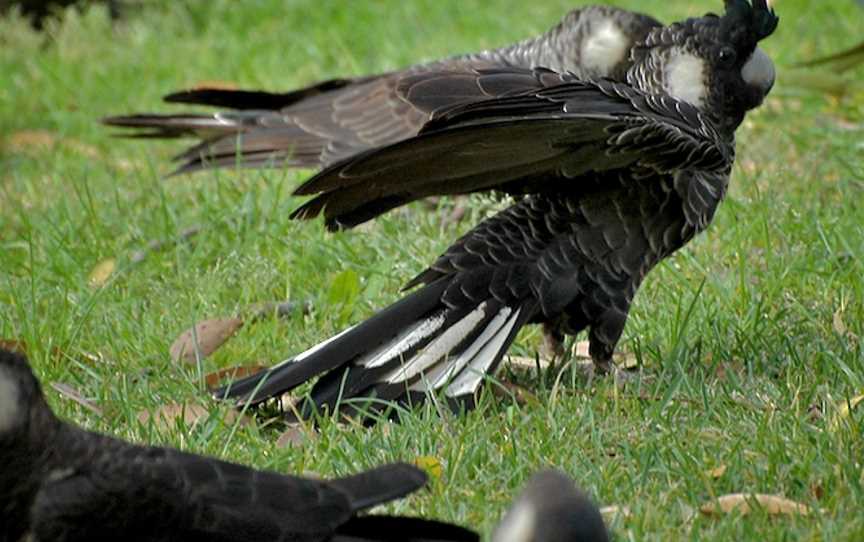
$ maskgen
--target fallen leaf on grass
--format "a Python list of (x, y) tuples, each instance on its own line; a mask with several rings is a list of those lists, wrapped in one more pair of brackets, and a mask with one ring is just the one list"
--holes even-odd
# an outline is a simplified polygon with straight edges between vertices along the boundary
[(97, 158), (101, 155), (96, 148), (80, 141), (70, 138), (63, 137), (54, 132), (43, 130), (23, 130), (12, 133), (2, 141), (2, 146), (12, 152), (19, 153), (30, 153), (36, 151), (41, 151), (52, 148), (59, 144), (68, 149), (88, 158)]
[(88, 282), (92, 288), (101, 288), (106, 284), (116, 268), (116, 260), (112, 258), (108, 258), (99, 262), (91, 271), (88, 278)]
[(189, 405), (176, 403), (168, 403), (151, 412), (146, 410), (139, 412), (138, 419), (142, 424), (146, 424), (151, 421), (158, 428), (162, 430), (176, 426), (177, 420), (182, 419), (186, 426), (194, 426), (200, 420), (207, 417), (209, 413), (207, 409), (200, 405), (194, 404)]
[(847, 329), (842, 316), (843, 308), (841, 307), (834, 313), (832, 322), (834, 331), (839, 335), (843, 336), (846, 335)]
[[(640, 366), (635, 354), (628, 352), (615, 352), (613, 355), (613, 361), (619, 369), (630, 370), (636, 369)], [(591, 359), (590, 352), (590, 345), (589, 341), (578, 341), (572, 349), (572, 356), (577, 359)]]
[(6, 148), (14, 152), (24, 152), (32, 150), (35, 148), (42, 148), (51, 147), (57, 142), (58, 138), (57, 134), (46, 130), (23, 130), (12, 133), (4, 139), (3, 143)]
[(718, 466), (705, 472), (705, 475), (713, 479), (718, 479), (722, 477), (725, 473), (727, 469), (726, 465), (722, 464)]
[(810, 515), (811, 509), (807, 506), (777, 495), (737, 493), (722, 496), (711, 502), (707, 503), (700, 507), (700, 511), (706, 515), (713, 516), (732, 513), (738, 513), (742, 515), (747, 515), (757, 510), (761, 510), (771, 515)]
[(843, 400), (840, 405), (831, 423), (831, 429), (836, 430), (845, 420), (849, 419), (852, 413), (864, 400), (864, 395), (860, 395), (847, 400)]
[(227, 318), (223, 319), (210, 319), (199, 322), (179, 335), (170, 348), (170, 357), (176, 362), (183, 361), (189, 363), (196, 363), (196, 339), (199, 354), (201, 358), (207, 357), (220, 347), (242, 327), (244, 322), (237, 318)]
[(493, 395), (499, 398), (506, 399), (513, 399), (519, 406), (534, 405), (539, 405), (540, 401), (538, 397), (527, 388), (510, 382), (503, 381), (496, 385), (491, 386), (490, 389)]
[(623, 521), (630, 518), (632, 514), (631, 510), (625, 506), (612, 505), (612, 506), (601, 507), (600, 512), (606, 523), (612, 523), (619, 519)]
[(281, 434), (277, 440), (277, 447), (282, 448), (299, 447), (314, 439), (315, 434), (306, 429), (303, 425), (298, 423), (299, 424), (291, 424), (288, 429)]
[(14, 339), (0, 339), (0, 348), (23, 355), (27, 355), (27, 344), (25, 341)]
[(467, 205), (463, 202), (459, 201), (450, 212), (446, 214), (442, 221), (442, 226), (447, 227), (451, 225), (457, 224), (463, 219), (466, 214), (468, 209)]
[(540, 370), (546, 370), (552, 365), (548, 360), (541, 357), (535, 358), (520, 356), (509, 356), (507, 359), (508, 366), (512, 368), (527, 371), (531, 371), (535, 370), (539, 367)]
[(261, 365), (240, 365), (226, 368), (206, 374), (204, 377), (205, 382), (208, 388), (217, 388), (224, 380), (237, 380), (257, 373), (268, 368)]
[(93, 402), (85, 398), (81, 393), (71, 386), (67, 384), (59, 382), (54, 382), (50, 386), (61, 395), (60, 396), (76, 403), (97, 415), (102, 416), (104, 411)]
[(574, 346), (572, 350), (573, 357), (577, 358), (590, 359), (589, 347), (590, 345), (589, 341), (578, 341)]
[[(143, 424), (152, 423), (160, 430), (169, 430), (177, 426), (178, 421), (182, 420), (183, 424), (189, 428), (193, 427), (210, 416), (210, 411), (202, 405), (194, 404), (168, 403), (151, 412), (146, 410), (138, 413), (138, 420)], [(227, 410), (222, 413), (222, 420), (226, 425), (233, 424), (241, 415), (235, 410)], [(245, 418), (241, 420), (241, 425), (249, 422)]]
[(816, 481), (810, 484), (810, 492), (813, 497), (817, 500), (821, 501), (824, 497), (825, 492), (821, 482), (820, 481)]
[(440, 479), (443, 474), (443, 468), (439, 459), (433, 456), (419, 456), (414, 460), (413, 464), (427, 473), (431, 478)]

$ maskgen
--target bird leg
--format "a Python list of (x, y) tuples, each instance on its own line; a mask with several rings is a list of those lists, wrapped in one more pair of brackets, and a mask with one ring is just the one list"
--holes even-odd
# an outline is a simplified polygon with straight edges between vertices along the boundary
[(542, 328), (542, 343), (540, 347), (540, 356), (551, 361), (564, 359), (567, 353), (565, 346), (565, 335), (558, 326), (544, 321)]
[(614, 350), (622, 334), (626, 320), (626, 313), (621, 312), (614, 309), (607, 309), (601, 320), (591, 326), (588, 334), (589, 342), (589, 354), (592, 360), (595, 374), (604, 375), (612, 374), (617, 378), (620, 372), (613, 361)]

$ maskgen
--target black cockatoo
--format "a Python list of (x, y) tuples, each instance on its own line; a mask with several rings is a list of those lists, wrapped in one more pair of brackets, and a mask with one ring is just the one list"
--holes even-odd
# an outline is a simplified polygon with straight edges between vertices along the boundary
[(304, 219), (322, 214), (329, 228), (351, 227), (413, 200), (434, 195), (494, 191), (515, 195), (517, 202), (469, 231), (407, 286), (420, 288), (359, 324), (277, 366), (215, 391), (216, 396), (254, 404), (275, 397), (321, 374), (300, 411), (304, 417), (320, 407), (336, 410), (362, 399), (404, 402), (433, 393), (457, 402), (473, 397), (485, 376), (493, 372), (521, 326), (540, 322), (565, 335), (588, 329), (589, 351), (596, 368), (607, 371), (637, 289), (651, 269), (707, 227), (726, 193), (735, 154), (735, 132), (748, 111), (760, 105), (775, 81), (773, 62), (756, 44), (773, 33), (779, 20), (764, 0), (726, 0), (724, 15), (711, 14), (652, 29), (633, 49), (625, 83), (588, 79), (540, 68), (451, 68), (405, 76), (412, 102), (436, 105), (417, 136), (351, 156), (328, 167), (300, 187), (297, 194), (315, 196), (294, 213)]
[(321, 541), (344, 542), (477, 542), (478, 535), (461, 527), (419, 518), (360, 514), (366, 509), (409, 494), (425, 485), (427, 475), (409, 464), (389, 464), (352, 476), (330, 480), (313, 480), (264, 471), (172, 449), (136, 445), (78, 428), (57, 418), (50, 409), (25, 357), (0, 349), (0, 541), (64, 542), (121, 540), (129, 542), (279, 542)]

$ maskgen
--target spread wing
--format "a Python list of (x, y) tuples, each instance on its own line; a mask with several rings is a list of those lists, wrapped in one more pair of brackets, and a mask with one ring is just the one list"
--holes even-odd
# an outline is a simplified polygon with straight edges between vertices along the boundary
[[(296, 195), (318, 195), (295, 211), (295, 217), (310, 218), (323, 213), (329, 228), (351, 227), (407, 202), (433, 195), (467, 193), (494, 189), (511, 193), (541, 192), (562, 189), (586, 175), (624, 169), (666, 174), (681, 169), (712, 171), (729, 170), (733, 156), (733, 147), (694, 106), (665, 95), (648, 95), (629, 86), (608, 81), (580, 81), (544, 70), (495, 69), (440, 73), (437, 78), (426, 78), (427, 84), (410, 98), (421, 101), (426, 93), (434, 95), (454, 78), (464, 87), (472, 85), (495, 97), (456, 105), (441, 105), (417, 137), (353, 156), (320, 172), (297, 189)], [(534, 86), (526, 91), (527, 81)]]
[[(134, 136), (147, 138), (198, 137), (204, 140), (174, 158), (182, 164), (175, 173), (186, 173), (206, 168), (239, 165), (246, 167), (277, 166), (314, 167), (333, 163), (363, 151), (416, 135), (435, 109), (443, 104), (463, 103), (488, 98), (478, 87), (437, 86), (438, 97), (422, 91), (427, 78), (435, 78), (441, 66), (460, 68), (494, 66), (493, 60), (479, 58), (450, 60), (411, 68), (407, 70), (351, 80), (334, 80), (284, 94), (249, 91), (224, 91), (209, 89), (176, 93), (165, 98), (169, 101), (230, 107), (236, 110), (212, 115), (164, 115), (142, 114), (106, 118), (103, 122), (109, 125), (138, 129)], [(419, 92), (425, 98), (420, 100), (411, 98)]]
[(213, 459), (165, 449), (123, 446), (101, 451), (97, 459), (47, 484), (42, 489), (33, 508), (33, 526), (39, 540), (83, 539), (106, 540), (131, 535), (136, 539), (159, 540), (200, 540), (234, 542), (269, 540), (317, 541), (329, 539), (360, 510), (410, 493), (426, 483), (423, 473), (408, 465), (397, 464), (384, 466), (353, 477), (331, 481), (313, 480), (262, 471)]
[[(417, 65), (398, 71), (362, 77), (333, 79), (284, 93), (217, 89), (197, 89), (171, 94), (164, 99), (169, 102), (223, 107), (233, 110), (214, 114), (137, 114), (111, 117), (104, 120), (106, 124), (138, 130), (131, 136), (151, 138), (198, 137), (202, 142), (176, 157), (181, 163), (177, 173), (213, 167), (241, 165), (245, 167), (280, 166), (318, 167), (331, 164), (357, 153), (414, 136), (428, 119), (433, 110), (408, 98), (418, 75), (449, 70), (462, 70), (514, 66), (523, 68), (544, 67), (560, 72), (573, 72), (579, 78), (608, 77), (622, 82), (631, 63), (629, 50), (661, 23), (646, 15), (608, 6), (587, 6), (569, 12), (558, 24), (543, 34), (508, 46)], [(458, 97), (464, 102), (477, 98), (475, 93)]]

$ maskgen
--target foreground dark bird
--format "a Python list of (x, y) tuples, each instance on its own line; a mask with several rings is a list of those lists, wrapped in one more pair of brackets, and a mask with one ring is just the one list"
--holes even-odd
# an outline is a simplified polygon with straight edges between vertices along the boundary
[[(108, 118), (103, 121), (110, 125), (142, 129), (136, 136), (161, 138), (191, 136), (203, 141), (176, 157), (182, 164), (176, 173), (240, 164), (246, 167), (276, 166), (313, 167), (331, 164), (355, 154), (413, 136), (442, 104), (457, 99), (483, 99), (497, 94), (493, 88), (486, 93), (440, 97), (423, 91), (424, 79), (416, 76), (446, 70), (487, 69), (497, 67), (544, 67), (560, 72), (571, 72), (582, 78), (610, 77), (622, 82), (630, 65), (630, 48), (661, 23), (648, 16), (606, 6), (589, 6), (569, 13), (558, 24), (543, 35), (502, 48), (454, 57), (393, 72), (363, 77), (331, 80), (283, 94), (254, 91), (203, 89), (174, 93), (164, 99), (169, 102), (225, 107), (236, 111), (207, 115), (194, 114), (164, 115), (143, 114)], [(425, 99), (414, 99), (419, 92)]]
[[(711, 14), (652, 30), (632, 51), (627, 83), (588, 81), (542, 69), (453, 69), (416, 75), (412, 101), (439, 104), (417, 137), (357, 155), (329, 167), (300, 187), (296, 193), (315, 196), (294, 213), (303, 219), (323, 214), (329, 228), (351, 227), (395, 207), (425, 196), (495, 190), (520, 197), (514, 205), (476, 226), (406, 287), (423, 287), (360, 324), (275, 367), (216, 391), (214, 395), (254, 403), (275, 397), (321, 374), (299, 414), (307, 416), (319, 408), (341, 409), (366, 398), (404, 403), (432, 392), (457, 401), (472, 398), (486, 375), (492, 373), (522, 325), (542, 322), (564, 335), (587, 330), (595, 368), (607, 372), (637, 288), (650, 270), (707, 227), (726, 192), (734, 156), (734, 134), (748, 110), (759, 106), (774, 83), (774, 65), (756, 43), (774, 32), (778, 19), (763, 0), (727, 0), (723, 17)], [(484, 98), (461, 100), (473, 94)]]
[(323, 541), (361, 542), (366, 541), (477, 541), (476, 534), (458, 527), (416, 518), (356, 514), (371, 507), (406, 495), (425, 485), (425, 473), (407, 464), (390, 464), (353, 476), (331, 480), (312, 480), (267, 472), (171, 449), (138, 446), (77, 428), (56, 418), (45, 401), (39, 385), (24, 356), (0, 350), (0, 541), (30, 540), (36, 542), (119, 540), (208, 542)]
[(562, 472), (554, 470), (545, 470), (539, 472), (532, 477), (521, 494), (508, 511), (492, 535), (492, 542), (608, 542), (609, 536), (602, 515), (597, 507), (586, 494), (576, 487), (571, 479)]

